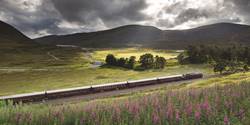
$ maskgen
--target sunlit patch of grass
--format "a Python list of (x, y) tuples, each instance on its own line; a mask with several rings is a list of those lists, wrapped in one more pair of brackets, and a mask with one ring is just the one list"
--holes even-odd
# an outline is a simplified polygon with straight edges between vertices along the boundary
[(118, 58), (124, 57), (125, 58), (129, 58), (131, 56), (135, 56), (137, 60), (141, 57), (140, 56), (146, 53), (150, 53), (154, 55), (154, 56), (159, 55), (157, 56), (161, 56), (167, 59), (174, 58), (176, 58), (177, 57), (179, 53), (173, 50), (155, 50), (151, 49), (135, 48), (127, 48), (125, 49), (116, 49), (102, 50), (98, 50), (93, 53), (93, 58), (97, 60), (104, 61), (106, 56), (109, 54), (113, 54), (114, 55)]
[(190, 84), (189, 87), (200, 87), (218, 85), (225, 85), (231, 83), (229, 84), (234, 84), (239, 82), (242, 81), (250, 81), (250, 72), (246, 72), (248, 73), (240, 73), (234, 74), (224, 77), (214, 78), (207, 80), (200, 81), (193, 84)]
[(121, 68), (112, 67), (106, 68), (94, 68), (96, 69), (88, 68), (78, 68), (54, 69), (42, 71), (36, 71), (14, 72), (10, 72), (8, 73), (4, 72), (0, 72), (0, 89), (1, 87), (0, 95), (7, 95), (21, 93), (25, 93), (37, 91), (41, 91), (55, 89), (84, 86), (98, 84), (117, 82), (147, 78), (166, 76), (180, 74), (191, 72), (201, 72), (207, 75), (213, 74), (210, 67), (206, 65), (191, 65), (189, 66), (177, 66), (167, 67), (162, 70), (153, 70), (139, 71), (129, 70)]

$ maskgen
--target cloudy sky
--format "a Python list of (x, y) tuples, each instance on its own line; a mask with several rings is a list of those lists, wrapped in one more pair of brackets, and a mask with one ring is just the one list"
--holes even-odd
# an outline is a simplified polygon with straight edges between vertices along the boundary
[(163, 29), (186, 29), (208, 24), (223, 22), (228, 22), (244, 24), (250, 24), (250, 0), (0, 0), (0, 20), (8, 23), (14, 26), (20, 30), (25, 34), (32, 38), (53, 34), (64, 34), (80, 32), (88, 32), (113, 28), (118, 26), (132, 24), (151, 25)]

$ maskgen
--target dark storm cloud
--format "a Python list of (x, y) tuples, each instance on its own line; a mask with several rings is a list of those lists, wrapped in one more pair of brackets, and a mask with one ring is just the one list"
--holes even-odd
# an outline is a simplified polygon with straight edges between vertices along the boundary
[(173, 4), (169, 6), (166, 6), (163, 11), (163, 15), (165, 13), (177, 15), (174, 17), (174, 21), (172, 22), (168, 19), (163, 19), (158, 21), (158, 25), (165, 27), (172, 28), (174, 27), (182, 24), (189, 21), (193, 21), (198, 20), (202, 18), (209, 18), (217, 14), (215, 11), (216, 10), (209, 10), (205, 8), (191, 8), (187, 7), (188, 2), (186, 1), (181, 1), (183, 2), (178, 2)]
[(32, 36), (37, 35), (45, 35), (38, 32), (45, 30), (46, 30), (47, 34), (51, 34), (56, 33), (61, 31), (57, 28), (56, 23), (60, 21), (60, 18), (49, 2), (48, 0), (43, 0), (43, 1), (40, 5), (36, 7), (32, 4), (26, 1), (20, 2), (16, 1), (1, 0), (0, 2), (1, 6), (0, 10), (4, 16), (4, 17), (1, 18), (8, 23), (9, 23), (14, 26), (28, 35)]
[(190, 9), (183, 10), (176, 18), (175, 24), (178, 25), (191, 20), (196, 20), (202, 18), (208, 18), (214, 14), (212, 13), (210, 13), (210, 12), (206, 10), (202, 10), (189, 8)]
[[(201, 7), (201, 4), (198, 8), (197, 6), (193, 8), (189, 6), (190, 4), (189, 0), (182, 0), (184, 1), (179, 1), (171, 5), (166, 6), (163, 13), (166, 13), (175, 14), (174, 21), (172, 21), (168, 19), (162, 19), (158, 20), (157, 24), (162, 27), (172, 28), (180, 26), (180, 25), (189, 24), (189, 27), (193, 27), (203, 25), (214, 23), (223, 22), (239, 23), (243, 23), (250, 24), (250, 1), (248, 0), (212, 0), (215, 5), (217, 6), (209, 6), (209, 3), (204, 3)], [(192, 24), (188, 22), (195, 22), (195, 24)], [(194, 6), (197, 2), (193, 2)]]
[[(142, 0), (84, 0), (34, 0), (42, 3), (38, 6), (34, 7), (34, 3), (27, 0), (0, 0), (0, 19), (9, 23), (13, 25), (28, 35), (34, 37), (35, 35), (54, 34), (64, 34), (68, 33), (99, 30), (100, 27), (112, 28), (113, 27), (131, 23), (135, 23), (138, 21), (144, 20), (148, 17), (140, 11), (147, 7), (146, 1)], [(77, 29), (75, 25), (75, 27), (71, 28), (70, 23), (80, 26)], [(67, 26), (64, 26), (63, 22), (67, 22)], [(32, 8), (33, 6), (33, 10), (28, 10)]]
[(144, 0), (91, 0), (51, 0), (55, 7), (66, 20), (85, 24), (92, 21), (96, 21), (98, 19), (103, 20), (104, 24), (109, 25), (116, 22), (120, 22), (121, 25), (123, 21), (139, 21), (144, 20), (148, 17), (140, 11), (144, 9), (148, 6), (147, 5)]
[[(194, 27), (207, 24), (221, 22), (232, 22), (250, 24), (250, 0), (208, 0), (210, 1), (202, 0), (168, 0), (170, 4), (164, 5), (157, 10), (151, 10), (152, 15), (151, 15), (144, 11), (151, 6), (146, 0), (31, 0), (0, 0), (0, 19), (16, 27), (30, 37), (34, 37), (52, 34), (65, 34), (77, 32), (86, 32), (106, 29), (128, 24), (144, 24), (156, 26), (166, 29), (171, 28), (180, 27), (184, 25), (187, 27)], [(152, 0), (152, 2), (159, 2), (159, 0)]]
[(232, 2), (235, 7), (236, 10), (234, 10), (238, 12), (237, 13), (241, 14), (243, 17), (245, 21), (245, 23), (246, 23), (250, 24), (250, 1), (248, 0), (230, 0), (226, 2)]

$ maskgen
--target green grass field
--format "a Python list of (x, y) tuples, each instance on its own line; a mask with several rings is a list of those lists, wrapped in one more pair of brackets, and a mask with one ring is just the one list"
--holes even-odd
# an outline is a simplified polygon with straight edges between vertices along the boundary
[(164, 76), (184, 73), (191, 72), (202, 72), (206, 74), (213, 74), (209, 66), (203, 65), (187, 65), (185, 66), (178, 66), (168, 67), (162, 70), (137, 71), (115, 68), (106, 68), (74, 69), (53, 69), (46, 71), (35, 71), (13, 72), (0, 72), (0, 95), (8, 95), (12, 94), (32, 92), (37, 91), (41, 91), (55, 89), (73, 87), (84, 86), (88, 85), (99, 84), (122, 81), (131, 80), (161, 76)]
[(37, 125), (66, 125), (70, 124), (81, 125), (88, 124), (92, 125), (99, 124), (108, 125), (117, 124), (124, 125), (131, 124), (135, 125), (146, 124), (150, 125), (157, 124), (170, 124), (174, 125), (185, 124), (209, 124), (228, 125), (232, 124), (243, 125), (248, 125), (250, 122), (249, 116), (250, 116), (249, 104), (250, 72), (246, 73), (240, 73), (227, 76), (223, 76), (219, 78), (212, 78), (188, 84), (167, 85), (168, 86), (148, 91), (142, 91), (122, 96), (81, 102), (73, 104), (55, 105), (45, 104), (23, 105), (18, 105), (14, 106), (5, 104), (0, 102), (0, 124), (13, 125), (17, 124), (22, 125), (36, 124)]
[(143, 49), (129, 48), (119, 50), (115, 49), (109, 50), (98, 50), (93, 52), (92, 57), (85, 57), (83, 52), (79, 53), (73, 57), (70, 56), (72, 51), (68, 50), (64, 50), (62, 54), (61, 51), (50, 51), (53, 55), (61, 59), (56, 61), (55, 63), (49, 62), (46, 66), (37, 68), (29, 68), (26, 70), (0, 70), (0, 96), (7, 95), (40, 91), (73, 87), (85, 86), (89, 85), (100, 84), (123, 81), (132, 80), (155, 77), (164, 76), (194, 72), (201, 72), (207, 75), (213, 74), (212, 68), (208, 65), (179, 65), (175, 59), (167, 60), (167, 65), (165, 69), (161, 70), (157, 70), (137, 71), (114, 67), (105, 67), (91, 68), (91, 60), (97, 60), (104, 56), (105, 57), (107, 53), (114, 53), (115, 55), (122, 56), (126, 55), (128, 56), (135, 55), (139, 56), (143, 53), (151, 52), (156, 55), (165, 56), (163, 57), (173, 58), (177, 56), (179, 52), (168, 50), (165, 51), (161, 50), (155, 50)]
[[(0, 63), (0, 69), (4, 67), (10, 68), (11, 69), (17, 67), (21, 67), (26, 68), (24, 67), (35, 68), (56, 67), (68, 67), (74, 65), (85, 65), (89, 61), (84, 58), (83, 53), (82, 51), (78, 49), (66, 48), (46, 47), (26, 47), (17, 49), (5, 48), (0, 47), (0, 58), (1, 56)], [(54, 56), (55, 57), (57, 58), (55, 60)], [(51, 56), (53, 55), (54, 57)]]
[(102, 50), (98, 50), (94, 52), (93, 57), (94, 58), (97, 60), (104, 61), (106, 57), (108, 54), (112, 54), (118, 58), (124, 57), (125, 58), (129, 58), (131, 56), (135, 56), (137, 60), (139, 59), (141, 55), (148, 53), (152, 53), (155, 57), (156, 55), (161, 56), (167, 59), (174, 58), (178, 56), (179, 54), (179, 52), (174, 50), (154, 50), (150, 49), (136, 48), (124, 48), (122, 49), (114, 49)]

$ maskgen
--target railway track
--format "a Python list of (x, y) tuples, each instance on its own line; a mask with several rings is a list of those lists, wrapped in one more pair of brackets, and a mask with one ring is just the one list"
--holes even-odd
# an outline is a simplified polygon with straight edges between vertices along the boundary
[(98, 85), (81, 87), (65, 89), (47, 91), (39, 92), (24, 94), (14, 95), (10, 96), (6, 96), (0, 97), (0, 101), (7, 101), (11, 100), (14, 103), (18, 103), (23, 102), (21, 103), (40, 102), (53, 100), (64, 99), (62, 98), (81, 97), (83, 96), (88, 97), (89, 94), (90, 95), (96, 94), (96, 95), (109, 92), (110, 93), (114, 92), (118, 90), (126, 90), (124, 89), (131, 90), (136, 90), (135, 88), (150, 86), (175, 82), (188, 81), (203, 78), (203, 74), (201, 73), (192, 73), (190, 74), (186, 74), (163, 77), (162, 77), (147, 79), (138, 80), (113, 83)]

